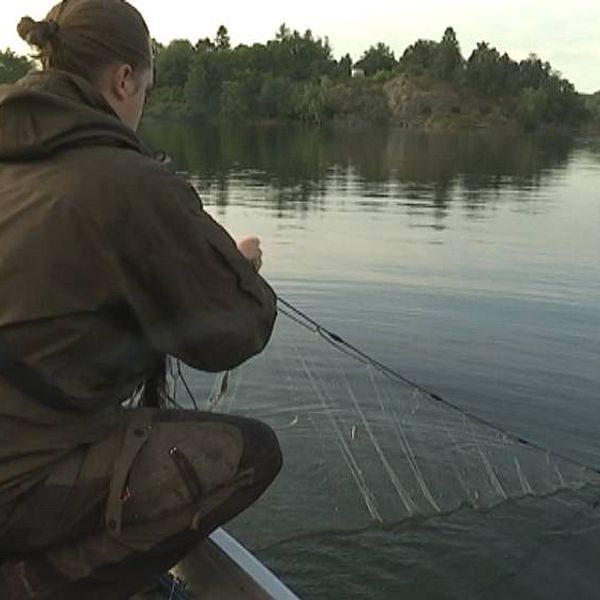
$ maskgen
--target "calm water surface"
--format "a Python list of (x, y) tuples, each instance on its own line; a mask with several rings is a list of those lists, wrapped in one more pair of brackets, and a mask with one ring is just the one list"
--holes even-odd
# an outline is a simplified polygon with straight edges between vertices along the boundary
[[(264, 273), (280, 294), (350, 340), (430, 389), (505, 428), (600, 468), (600, 139), (484, 134), (432, 134), (394, 130), (319, 130), (277, 126), (267, 127), (146, 124), (143, 135), (152, 148), (165, 150), (202, 195), (206, 208), (235, 236), (256, 232), (262, 237), (265, 253)], [(525, 501), (483, 514), (466, 511), (444, 518), (344, 534), (310, 531), (308, 537), (257, 549), (260, 555), (301, 595), (307, 598), (600, 598), (600, 513), (592, 491), (576, 497)], [(288, 516), (310, 522), (309, 506), (304, 514)]]

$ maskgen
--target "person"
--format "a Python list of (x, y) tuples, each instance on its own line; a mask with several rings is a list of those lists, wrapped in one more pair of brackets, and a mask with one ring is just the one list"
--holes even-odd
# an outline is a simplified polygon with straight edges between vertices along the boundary
[[(172, 356), (197, 369), (213, 372), (231, 369), (262, 351), (269, 340), (277, 313), (273, 289), (258, 275), (262, 252), (256, 237), (236, 243), (204, 210), (192, 187), (150, 156), (136, 135), (146, 93), (154, 78), (150, 33), (140, 13), (124, 0), (64, 0), (40, 22), (25, 17), (18, 25), (19, 34), (38, 51), (43, 68), (0, 92), (0, 599), (125, 599), (154, 581), (215, 529), (255, 501), (275, 478), (283, 463), (276, 435), (267, 425), (247, 418), (164, 408), (165, 357)], [(140, 397), (140, 405), (132, 409), (124, 401)]]

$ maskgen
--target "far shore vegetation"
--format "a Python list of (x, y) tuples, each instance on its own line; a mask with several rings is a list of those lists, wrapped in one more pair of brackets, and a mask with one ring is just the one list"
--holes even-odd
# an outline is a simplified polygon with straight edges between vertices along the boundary
[[(405, 127), (443, 128), (516, 128), (528, 131), (550, 128), (571, 129), (600, 128), (600, 92), (593, 95), (579, 95), (571, 82), (534, 54), (518, 62), (485, 42), (480, 42), (467, 58), (463, 57), (455, 31), (448, 26), (440, 41), (418, 39), (398, 59), (388, 45), (380, 42), (366, 50), (356, 63), (348, 54), (336, 61), (327, 38), (316, 37), (309, 29), (303, 33), (290, 30), (284, 23), (269, 42), (232, 47), (226, 26), (219, 27), (214, 39), (202, 39), (194, 44), (187, 40), (175, 40), (166, 46), (156, 43), (156, 83), (149, 96), (146, 114), (149, 119), (178, 119), (192, 117), (264, 121), (294, 120), (318, 125), (331, 121), (356, 124), (393, 124)], [(0, 83), (15, 82), (35, 65), (28, 59), (7, 50), (0, 53)]]

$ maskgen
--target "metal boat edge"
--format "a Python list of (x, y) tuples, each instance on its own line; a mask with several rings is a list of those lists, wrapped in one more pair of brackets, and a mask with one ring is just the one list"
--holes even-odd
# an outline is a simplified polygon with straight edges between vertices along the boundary
[(251, 553), (223, 529), (218, 529), (174, 568), (173, 572), (177, 577), (186, 582), (186, 587), (192, 598), (211, 600), (301, 600), (297, 596)]

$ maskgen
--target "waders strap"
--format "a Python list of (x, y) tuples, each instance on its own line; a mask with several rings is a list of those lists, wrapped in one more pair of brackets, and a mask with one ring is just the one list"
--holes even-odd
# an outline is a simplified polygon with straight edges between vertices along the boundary
[(146, 442), (152, 431), (152, 423), (154, 412), (150, 409), (139, 409), (129, 412), (128, 423), (125, 428), (121, 448), (115, 463), (109, 489), (109, 494), (106, 506), (105, 523), (108, 533), (113, 537), (117, 537), (121, 534), (122, 524), (122, 513), (123, 505), (127, 498), (124, 494), (132, 465), (137, 455)]
[(54, 385), (48, 382), (34, 369), (21, 360), (4, 339), (0, 337), (0, 375), (22, 392), (46, 407), (56, 410), (74, 410), (81, 409), (81, 403), (74, 398), (66, 394)]

